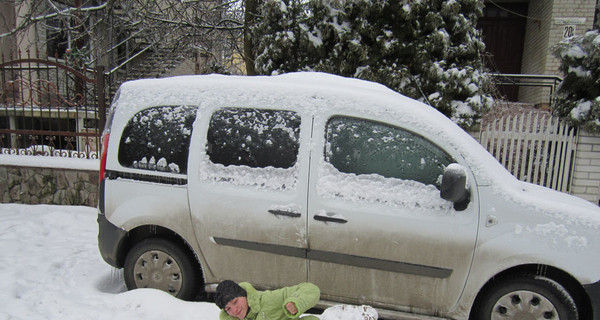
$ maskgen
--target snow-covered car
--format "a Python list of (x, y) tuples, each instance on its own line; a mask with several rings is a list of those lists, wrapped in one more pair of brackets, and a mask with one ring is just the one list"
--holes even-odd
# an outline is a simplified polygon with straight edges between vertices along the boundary
[(249, 281), (259, 288), (277, 288), (309, 280), (321, 288), (321, 306), (336, 304), (367, 304), (377, 308), (381, 317), (476, 319), (600, 319), (600, 209), (588, 201), (516, 180), (471, 136), (433, 108), (374, 83), (319, 73), (296, 73), (276, 76), (258, 77), (208, 75), (139, 80), (123, 84), (111, 108), (103, 138), (99, 211), (99, 247), (105, 262), (123, 270), (127, 288), (158, 288), (184, 300), (193, 298), (203, 291), (211, 292), (221, 280)]

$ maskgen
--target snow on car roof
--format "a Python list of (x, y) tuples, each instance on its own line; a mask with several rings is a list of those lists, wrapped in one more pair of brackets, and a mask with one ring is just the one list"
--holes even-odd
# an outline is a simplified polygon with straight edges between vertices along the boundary
[[(120, 104), (131, 101), (137, 105), (154, 105), (179, 103), (184, 104), (205, 104), (217, 102), (221, 105), (243, 102), (269, 106), (275, 101), (280, 104), (283, 100), (286, 105), (296, 108), (316, 108), (315, 100), (326, 98), (341, 99), (340, 104), (347, 108), (355, 106), (363, 110), (367, 107), (372, 112), (389, 110), (391, 106), (407, 115), (413, 115), (420, 118), (424, 116), (431, 118), (438, 118), (438, 121), (447, 121), (446, 117), (442, 115), (433, 108), (409, 98), (405, 97), (382, 85), (372, 82), (323, 73), (311, 72), (301, 72), (272, 76), (232, 76), (212, 74), (208, 75), (180, 76), (156, 79), (142, 79), (124, 83), (121, 88)], [(365, 101), (369, 105), (361, 105), (350, 101)]]

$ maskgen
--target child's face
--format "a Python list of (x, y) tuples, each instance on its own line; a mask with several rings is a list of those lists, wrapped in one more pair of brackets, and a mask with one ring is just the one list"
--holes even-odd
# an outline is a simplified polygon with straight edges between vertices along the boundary
[(237, 297), (232, 300), (225, 306), (224, 310), (231, 316), (239, 319), (243, 319), (246, 317), (248, 310), (247, 298), (245, 297), (239, 296), (241, 297)]

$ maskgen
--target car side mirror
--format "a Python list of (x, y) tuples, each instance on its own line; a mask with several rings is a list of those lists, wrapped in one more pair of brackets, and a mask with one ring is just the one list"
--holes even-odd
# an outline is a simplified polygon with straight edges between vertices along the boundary
[(467, 186), (467, 174), (465, 168), (457, 164), (450, 164), (444, 171), (440, 191), (440, 198), (453, 202), (455, 210), (461, 211), (466, 209), (470, 201), (470, 192)]

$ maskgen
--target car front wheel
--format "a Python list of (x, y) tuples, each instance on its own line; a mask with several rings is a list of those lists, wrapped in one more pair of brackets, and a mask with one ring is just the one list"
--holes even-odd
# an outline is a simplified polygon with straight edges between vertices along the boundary
[(500, 281), (491, 287), (485, 294), (477, 308), (474, 319), (479, 320), (504, 320), (508, 319), (521, 320), (531, 320), (535, 319), (543, 320), (547, 319), (556, 320), (578, 320), (578, 313), (576, 305), (573, 299), (564, 287), (555, 281), (544, 276), (532, 275), (521, 275)]
[(152, 288), (161, 290), (167, 292), (176, 297), (185, 300), (191, 299), (198, 292), (199, 278), (199, 272), (197, 265), (184, 250), (171, 242), (163, 239), (146, 239), (133, 246), (126, 257), (124, 268), (124, 277), (127, 288), (130, 290), (138, 288)]

